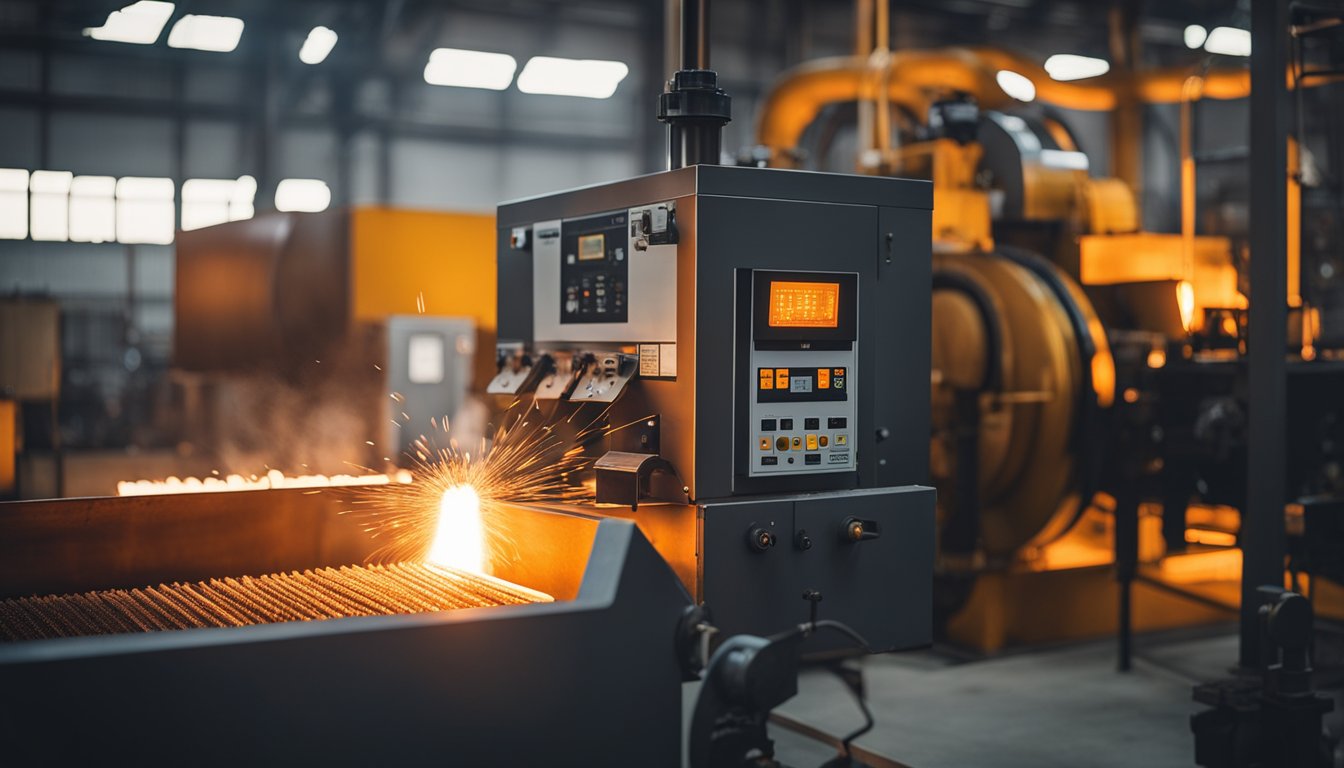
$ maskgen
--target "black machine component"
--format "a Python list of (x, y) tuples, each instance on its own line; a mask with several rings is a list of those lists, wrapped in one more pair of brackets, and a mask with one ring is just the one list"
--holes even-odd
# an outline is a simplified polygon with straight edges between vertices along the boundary
[(1257, 612), (1264, 660), (1254, 674), (1195, 686), (1193, 699), (1212, 708), (1192, 715), (1191, 726), (1196, 741), (1195, 762), (1207, 768), (1239, 768), (1243, 766), (1274, 766), (1278, 768), (1328, 768), (1333, 765), (1333, 742), (1322, 734), (1322, 717), (1333, 709), (1334, 702), (1314, 690), (1310, 657), (1313, 620), (1312, 606), (1304, 596), (1268, 586), (1257, 592), (1264, 600)]
[(708, 25), (707, 0), (684, 0), (681, 4), (681, 68), (672, 78), (658, 100), (657, 118), (670, 126), (669, 169), (676, 169), (698, 164), (718, 164), (720, 159), (722, 126), (731, 121), (731, 97), (717, 85), (717, 73), (709, 69)]
[[(748, 635), (731, 636), (719, 646), (705, 668), (704, 683), (692, 714), (688, 760), (690, 768), (779, 768), (766, 727), (771, 710), (798, 694), (797, 678), (801, 663), (803, 640), (821, 630), (830, 630), (841, 636), (853, 654), (869, 651), (865, 639), (843, 623), (816, 619), (815, 608), (823, 595), (810, 591), (803, 596), (814, 606), (811, 619), (789, 630), (767, 638)], [(865, 717), (865, 724), (840, 740), (840, 756), (826, 765), (860, 768), (865, 765), (853, 757), (849, 743), (872, 728), (873, 720), (864, 701), (862, 678), (837, 661), (829, 666), (848, 685)]]
[(980, 127), (980, 111), (975, 99), (968, 94), (958, 93), (954, 97), (937, 101), (930, 105), (928, 119), (929, 130), (935, 138), (948, 138), (964, 145), (976, 140)]

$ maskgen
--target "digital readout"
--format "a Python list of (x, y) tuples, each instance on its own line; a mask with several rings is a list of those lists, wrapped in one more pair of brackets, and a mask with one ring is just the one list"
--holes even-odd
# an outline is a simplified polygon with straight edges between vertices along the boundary
[(768, 326), (778, 328), (837, 328), (840, 284), (830, 282), (770, 281)]
[(578, 237), (578, 261), (600, 260), (605, 258), (605, 233), (598, 233)]

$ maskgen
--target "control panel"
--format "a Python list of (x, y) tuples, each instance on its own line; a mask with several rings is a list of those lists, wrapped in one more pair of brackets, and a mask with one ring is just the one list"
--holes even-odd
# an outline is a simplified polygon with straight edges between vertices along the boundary
[(752, 274), (751, 343), (749, 366), (749, 461), (748, 476), (855, 471), (857, 464), (852, 436), (857, 426), (857, 399), (854, 388), (857, 353), (857, 275), (850, 273), (804, 273), (755, 270)]
[(561, 251), (564, 257), (560, 267), (561, 287), (560, 323), (625, 323), (628, 318), (628, 304), (629, 262), (627, 258), (627, 215), (625, 210), (564, 222), (561, 233)]

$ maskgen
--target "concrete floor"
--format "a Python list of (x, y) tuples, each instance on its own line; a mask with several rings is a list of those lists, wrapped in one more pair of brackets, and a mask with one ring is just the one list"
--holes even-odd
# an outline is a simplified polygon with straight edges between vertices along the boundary
[[(1193, 765), (1193, 742), (1188, 717), (1199, 708), (1191, 699), (1192, 683), (1220, 677), (1237, 655), (1233, 626), (1198, 632), (1141, 637), (1134, 670), (1124, 675), (1115, 670), (1115, 645), (1109, 640), (964, 662), (934, 651), (873, 657), (865, 663), (869, 700), (877, 726), (857, 743), (912, 768), (967, 768), (975, 766), (1051, 768), (1142, 766), (1150, 768)], [(801, 682), (799, 694), (779, 711), (834, 735), (849, 732), (863, 721), (843, 685), (826, 672), (808, 671)], [(818, 765), (827, 751), (808, 748), (786, 733), (780, 737), (780, 758), (797, 767)]]

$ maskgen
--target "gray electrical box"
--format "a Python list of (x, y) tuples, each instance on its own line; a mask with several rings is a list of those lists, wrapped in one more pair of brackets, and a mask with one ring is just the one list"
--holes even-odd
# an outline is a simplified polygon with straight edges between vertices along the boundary
[[(708, 603), (726, 632), (770, 633), (805, 619), (804, 589), (835, 596), (822, 605), (822, 615), (865, 626), (873, 648), (895, 649), (929, 642), (935, 493), (927, 486), (930, 417), (931, 185), (925, 181), (702, 165), (500, 205), (498, 212), (499, 372), (489, 391), (550, 404), (562, 414), (600, 403), (610, 424), (636, 424), (609, 437), (611, 486), (624, 489), (634, 517), (698, 599)], [(619, 495), (605, 491), (599, 469), (597, 498), (608, 502)], [(594, 506), (590, 513), (617, 514), (611, 507)]]

